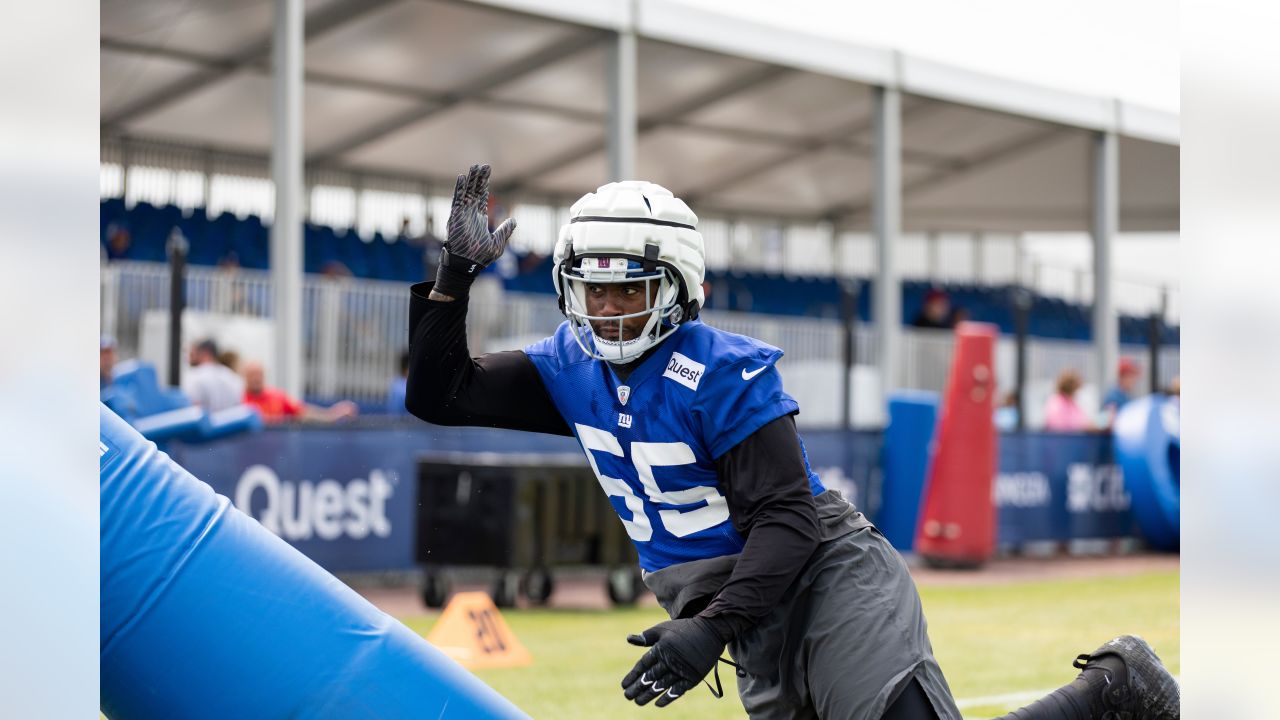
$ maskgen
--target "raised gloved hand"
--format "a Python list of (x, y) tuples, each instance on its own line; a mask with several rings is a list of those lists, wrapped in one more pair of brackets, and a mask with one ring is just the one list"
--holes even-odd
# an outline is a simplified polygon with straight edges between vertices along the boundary
[(491, 233), (488, 229), (488, 190), (491, 167), (486, 165), (472, 165), (467, 174), (457, 177), (447, 229), (447, 239), (441, 254), (434, 291), (457, 298), (465, 295), (477, 275), (503, 253), (516, 226), (514, 218), (507, 219)]
[(727, 643), (707, 619), (695, 617), (666, 621), (646, 630), (640, 635), (630, 635), (627, 639), (633, 645), (650, 647), (622, 681), (625, 697), (643, 706), (656, 698), (656, 706), (665, 707), (697, 684), (712, 670)]

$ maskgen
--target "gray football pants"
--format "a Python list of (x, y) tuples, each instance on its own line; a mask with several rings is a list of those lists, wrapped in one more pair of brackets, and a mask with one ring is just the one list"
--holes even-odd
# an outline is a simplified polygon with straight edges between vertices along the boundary
[[(747, 674), (737, 679), (741, 701), (752, 720), (803, 719), (807, 718), (877, 720), (912, 679), (918, 680), (940, 720), (959, 720), (961, 716), (933, 654), (918, 594), (902, 557), (870, 523), (834, 490), (816, 497), (823, 540), (779, 605), (758, 624), (729, 644), (729, 652)], [(673, 618), (690, 602), (719, 590), (732, 571), (736, 556), (687, 563), (647, 574), (644, 580)]]

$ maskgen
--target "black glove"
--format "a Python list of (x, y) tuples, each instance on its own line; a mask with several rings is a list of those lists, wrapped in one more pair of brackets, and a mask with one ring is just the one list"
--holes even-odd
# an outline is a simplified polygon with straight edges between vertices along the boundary
[(441, 254), (434, 290), (455, 298), (464, 296), (477, 275), (487, 266), (502, 255), (516, 226), (514, 218), (507, 219), (490, 234), (488, 227), (488, 189), (491, 167), (487, 165), (472, 165), (468, 173), (457, 177), (447, 229), (447, 239)]
[(646, 630), (640, 635), (629, 635), (627, 641), (634, 645), (651, 647), (624, 678), (622, 684), (626, 698), (642, 706), (657, 698), (656, 706), (663, 708), (692, 688), (708, 674), (716, 664), (727, 642), (708, 619), (695, 617), (666, 621)]

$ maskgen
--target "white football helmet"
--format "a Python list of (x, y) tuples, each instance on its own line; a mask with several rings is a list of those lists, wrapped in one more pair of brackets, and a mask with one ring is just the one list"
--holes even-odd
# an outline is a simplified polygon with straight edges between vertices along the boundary
[[(580, 198), (570, 209), (570, 222), (562, 227), (553, 256), (553, 279), (562, 310), (579, 345), (590, 356), (616, 364), (632, 361), (674, 332), (682, 322), (696, 318), (704, 302), (703, 283), (705, 265), (704, 242), (696, 228), (697, 218), (687, 205), (664, 187), (646, 181), (623, 181), (606, 184)], [(647, 291), (647, 309), (629, 315), (608, 317), (588, 315), (585, 285), (637, 282), (643, 281), (649, 291), (651, 282), (659, 284), (656, 295)], [(649, 319), (638, 337), (623, 341), (623, 320), (646, 315)], [(617, 321), (619, 341), (606, 339), (595, 334), (591, 321)]]

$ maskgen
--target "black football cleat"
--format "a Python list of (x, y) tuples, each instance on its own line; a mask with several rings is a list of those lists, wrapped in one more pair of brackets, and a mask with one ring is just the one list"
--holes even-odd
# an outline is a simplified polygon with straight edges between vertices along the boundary
[(1080, 677), (1097, 693), (1091, 699), (1091, 714), (1100, 720), (1178, 720), (1180, 713), (1180, 691), (1177, 682), (1163, 665), (1149, 644), (1140, 637), (1124, 635), (1107, 642), (1091, 654), (1081, 654), (1072, 665), (1082, 670)]

